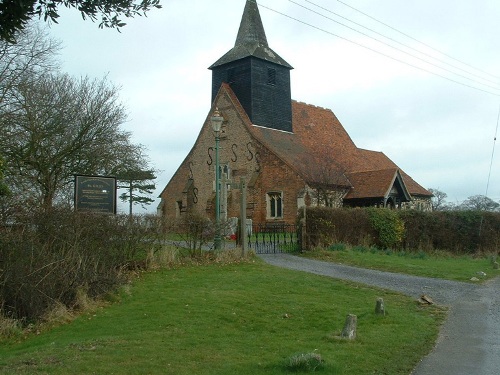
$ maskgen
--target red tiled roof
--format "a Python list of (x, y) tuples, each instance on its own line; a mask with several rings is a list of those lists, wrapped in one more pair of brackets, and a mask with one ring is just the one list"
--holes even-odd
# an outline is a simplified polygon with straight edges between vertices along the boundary
[(319, 184), (353, 188), (350, 197), (374, 197), (383, 196), (392, 186), (396, 172), (399, 171), (408, 191), (412, 195), (429, 196), (433, 195), (416, 182), (383, 153), (358, 148), (354, 143), (335, 115), (331, 110), (292, 100), (292, 121), (293, 133), (286, 132), (252, 125), (229, 85), (223, 83), (223, 87), (240, 110), (251, 133), (264, 145), (273, 152), (305, 179), (310, 185)]
[(358, 172), (348, 173), (347, 176), (352, 184), (354, 188), (347, 194), (346, 199), (371, 198), (384, 198), (388, 195), (393, 185), (397, 175), (397, 169), (389, 169), (385, 170), (381, 170)]

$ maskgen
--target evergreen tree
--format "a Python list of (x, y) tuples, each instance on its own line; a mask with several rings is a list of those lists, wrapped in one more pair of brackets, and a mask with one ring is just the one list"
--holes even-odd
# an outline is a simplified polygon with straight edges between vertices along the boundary
[(155, 201), (147, 195), (151, 195), (156, 187), (155, 183), (152, 181), (156, 179), (155, 171), (149, 170), (131, 169), (118, 174), (117, 178), (119, 182), (118, 188), (128, 189), (128, 191), (121, 194), (120, 199), (124, 202), (129, 202), (129, 215), (132, 215), (133, 211), (133, 204), (139, 204), (143, 207), (150, 204)]

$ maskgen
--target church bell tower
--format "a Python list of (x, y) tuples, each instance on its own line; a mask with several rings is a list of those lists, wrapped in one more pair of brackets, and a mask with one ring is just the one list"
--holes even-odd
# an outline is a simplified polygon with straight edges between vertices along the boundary
[(212, 103), (214, 100), (223, 82), (229, 84), (254, 125), (260, 126), (283, 131), (292, 132), (292, 120), (290, 71), (294, 68), (290, 65), (269, 47), (256, 0), (247, 0), (234, 47), (211, 66), (209, 68), (212, 72)]

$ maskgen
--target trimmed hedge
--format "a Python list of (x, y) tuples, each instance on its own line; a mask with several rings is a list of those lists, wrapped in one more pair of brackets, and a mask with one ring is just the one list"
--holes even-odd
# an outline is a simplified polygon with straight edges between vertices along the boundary
[[(374, 243), (376, 236), (376, 230), (371, 226), (367, 210), (357, 209), (335, 209), (319, 207), (307, 208), (306, 219), (307, 248), (322, 247), (327, 247), (332, 244), (337, 243), (345, 243), (355, 245), (370, 245)], [(301, 219), (304, 211), (300, 210)]]
[(327, 247), (336, 243), (344, 243), (354, 246), (375, 246), (381, 248), (430, 251), (435, 250), (443, 250), (458, 254), (473, 254), (481, 252), (496, 253), (500, 250), (500, 213), (480, 211), (447, 211), (425, 212), (410, 210), (392, 210), (372, 208), (350, 208), (334, 209), (317, 207), (307, 209), (307, 232), (308, 248), (321, 247)]

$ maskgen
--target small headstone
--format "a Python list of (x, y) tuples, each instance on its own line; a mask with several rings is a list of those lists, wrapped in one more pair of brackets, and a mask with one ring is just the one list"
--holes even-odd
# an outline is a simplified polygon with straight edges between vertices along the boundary
[(357, 322), (357, 316), (355, 315), (349, 314), (346, 319), (344, 327), (342, 331), (341, 336), (342, 338), (350, 340), (354, 340), (356, 338)]
[(496, 260), (493, 264), (493, 268), (496, 270), (499, 270), (500, 269), (500, 265)]
[(378, 315), (385, 315), (385, 307), (383, 298), (378, 298), (376, 302), (375, 313)]

